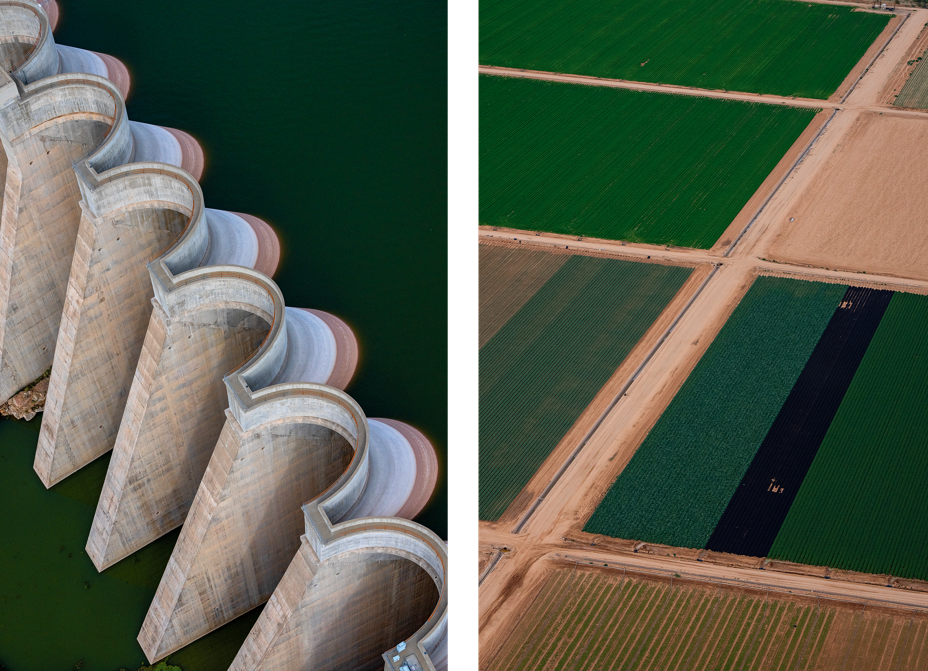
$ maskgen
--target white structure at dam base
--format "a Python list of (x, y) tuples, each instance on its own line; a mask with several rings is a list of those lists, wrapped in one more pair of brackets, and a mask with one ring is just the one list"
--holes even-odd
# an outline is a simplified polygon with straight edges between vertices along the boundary
[(288, 307), (272, 278), (280, 258), (280, 246), (272, 227), (252, 215), (207, 208), (200, 185), (204, 153), (190, 134), (128, 119), (124, 101), (130, 87), (128, 69), (111, 56), (55, 44), (52, 31), (58, 12), (54, 0), (0, 0), (0, 172), (4, 180), (0, 221), (0, 403), (51, 369), (35, 463), (36, 474), (48, 488), (108, 452), (113, 452), (87, 543), (87, 552), (100, 571), (180, 526), (181, 532), (138, 638), (150, 662), (155, 662), (256, 607), (264, 608), (231, 667), (238, 670), (447, 668), (447, 553), (444, 541), (411, 520), (427, 505), (437, 482), (438, 461), (429, 439), (410, 425), (391, 419), (369, 419), (345, 391), (358, 365), (358, 344), (347, 323), (317, 309)]

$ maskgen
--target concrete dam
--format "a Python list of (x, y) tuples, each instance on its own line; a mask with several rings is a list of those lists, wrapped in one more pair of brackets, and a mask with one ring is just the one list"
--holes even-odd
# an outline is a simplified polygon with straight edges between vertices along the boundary
[(85, 550), (101, 572), (179, 526), (180, 535), (137, 639), (151, 663), (163, 658), (256, 607), (265, 606), (230, 668), (238, 670), (341, 669), (447, 669), (447, 545), (431, 531), (410, 521), (425, 507), (436, 486), (439, 465), (432, 444), (412, 426), (390, 419), (370, 419), (345, 391), (358, 362), (358, 345), (350, 328), (338, 317), (315, 309), (289, 307), (273, 279), (281, 251), (273, 229), (255, 216), (207, 208), (198, 181), (204, 165), (202, 149), (188, 133), (128, 120), (124, 101), (130, 87), (128, 69), (111, 56), (55, 44), (52, 32), (58, 13), (54, 0), (0, 0), (0, 134), (3, 183), (0, 223), (0, 403), (51, 369), (34, 468), (48, 488), (111, 450), (112, 455)]

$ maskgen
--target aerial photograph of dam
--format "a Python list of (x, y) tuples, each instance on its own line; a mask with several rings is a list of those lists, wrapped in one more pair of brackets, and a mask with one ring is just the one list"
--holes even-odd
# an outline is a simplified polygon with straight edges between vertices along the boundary
[(115, 3), (104, 0), (0, 0), (0, 400), (0, 671), (269, 671), (351, 669), (438, 671), (448, 668), (447, 513), (447, 7), (427, 0), (306, 2), (288, 4), (160, 2)]

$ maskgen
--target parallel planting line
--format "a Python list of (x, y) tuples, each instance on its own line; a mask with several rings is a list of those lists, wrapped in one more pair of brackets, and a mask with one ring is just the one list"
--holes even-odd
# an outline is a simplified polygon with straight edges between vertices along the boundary
[(632, 375), (626, 382), (570, 455), (557, 472), (536, 500), (519, 521), (511, 533), (518, 534), (563, 475), (592, 436), (615, 407), (638, 376), (660, 348), (718, 270), (716, 265), (658, 341)]

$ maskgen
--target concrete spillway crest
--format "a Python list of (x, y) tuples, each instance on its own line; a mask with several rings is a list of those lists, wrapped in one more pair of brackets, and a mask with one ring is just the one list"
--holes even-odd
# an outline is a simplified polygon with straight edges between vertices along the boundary
[(129, 89), (128, 71), (113, 57), (54, 44), (46, 12), (33, 0), (0, 0), (0, 64), (0, 158), (4, 184), (0, 223), (0, 396), (3, 400), (53, 366), (34, 468), (48, 487), (112, 449), (112, 457), (86, 548), (101, 571), (183, 523), (183, 529), (138, 639), (152, 662), (270, 600), (233, 666), (243, 669), (336, 668), (444, 668), (446, 662), (445, 544), (427, 530), (403, 519), (418, 515), (435, 489), (438, 466), (434, 450), (423, 434), (395, 420), (370, 420), (343, 390), (358, 364), (357, 340), (345, 322), (320, 310), (288, 308), (271, 278), (281, 253), (271, 227), (253, 216), (206, 208), (197, 180), (203, 168), (203, 151), (187, 133), (128, 120), (123, 100)]

